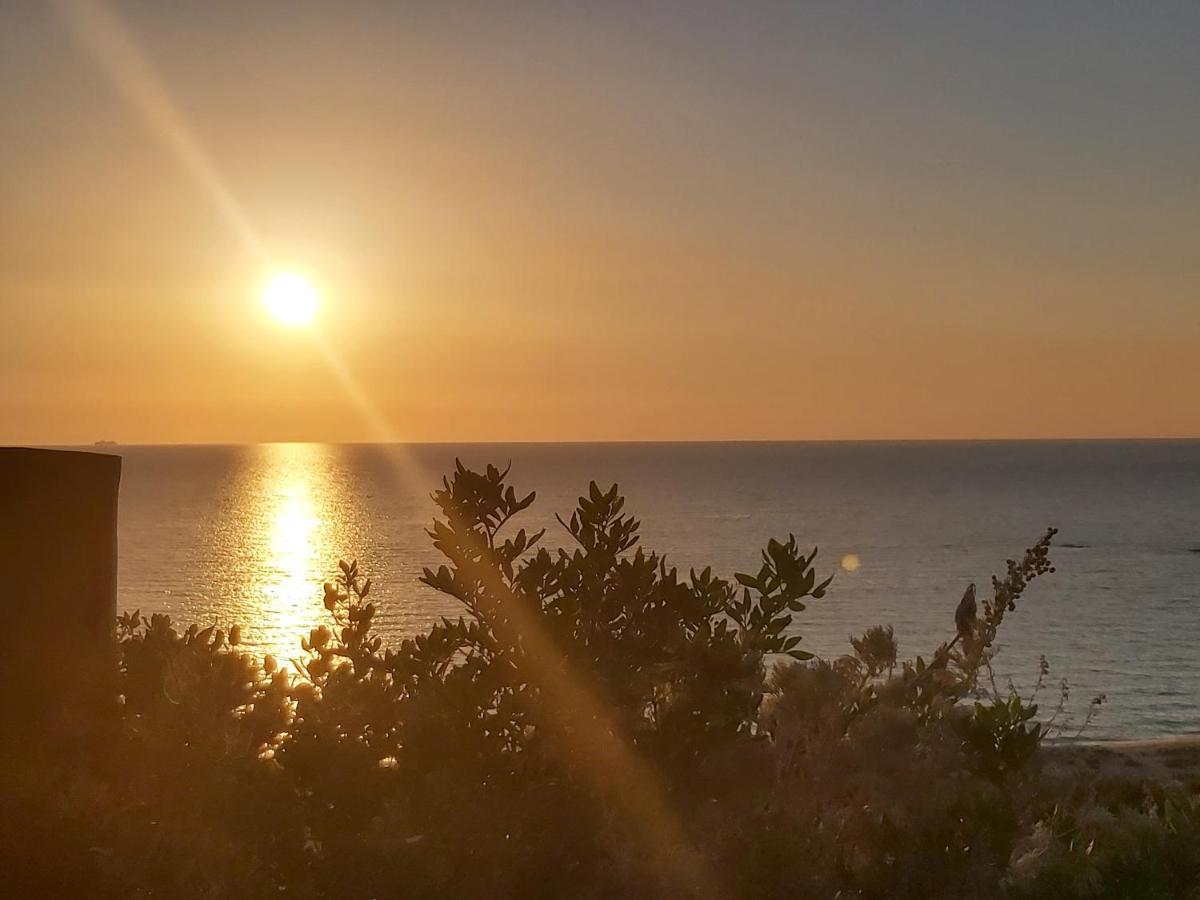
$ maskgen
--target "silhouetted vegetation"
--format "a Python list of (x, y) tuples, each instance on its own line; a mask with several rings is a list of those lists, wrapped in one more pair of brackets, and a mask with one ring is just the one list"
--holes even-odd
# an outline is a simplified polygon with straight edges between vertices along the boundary
[(837, 660), (816, 660), (802, 650), (795, 619), (831, 585), (794, 537), (767, 543), (757, 570), (726, 581), (708, 570), (681, 573), (638, 545), (638, 528), (617, 490), (592, 486), (563, 525), (571, 543), (554, 551), (512, 521), (535, 497), (519, 497), (495, 467), (480, 474), (459, 466), (434, 497), (441, 513), (429, 534), (445, 561), (421, 580), (460, 603), (462, 615), (391, 647), (374, 634), (371, 583), (351, 561), (323, 591), (330, 620), (303, 638), (299, 673), (240, 651), (239, 629), (175, 629), (165, 616), (122, 615), (118, 623), (119, 702), (92, 727), (89, 740), (14, 754), (3, 774), (5, 869), (14, 885), (88, 896), (998, 897), (1173, 897), (1195, 892), (1200, 874), (1200, 807), (1194, 794), (1056, 773), (1045, 764), (1037, 699), (997, 688), (991, 667), (997, 634), (1033, 580), (1049, 572), (1052, 529), (1006, 569), (978, 609), (973, 588), (947, 615), (947, 640), (925, 657), (902, 660), (891, 627), (870, 628)]

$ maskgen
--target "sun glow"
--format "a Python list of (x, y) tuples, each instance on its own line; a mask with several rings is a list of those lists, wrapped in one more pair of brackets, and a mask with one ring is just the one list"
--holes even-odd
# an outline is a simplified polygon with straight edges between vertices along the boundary
[(286, 324), (296, 326), (308, 325), (314, 320), (319, 303), (318, 295), (312, 284), (303, 276), (293, 272), (280, 271), (273, 274), (266, 283), (262, 295), (264, 305), (274, 318)]

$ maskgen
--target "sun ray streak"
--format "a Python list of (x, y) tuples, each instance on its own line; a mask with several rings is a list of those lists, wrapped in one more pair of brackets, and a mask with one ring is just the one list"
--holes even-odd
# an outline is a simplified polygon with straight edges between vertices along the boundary
[(92, 57), (127, 102), (136, 110), (152, 133), (158, 138), (188, 174), (208, 195), (221, 215), (249, 250), (265, 260), (264, 243), (240, 204), (197, 138), (131, 34), (114, 12), (103, 0), (52, 0), (56, 11), (75, 39)]
[[(527, 674), (542, 684), (563, 740), (562, 752), (582, 764), (593, 780), (642, 833), (664, 871), (677, 887), (694, 896), (717, 895), (711, 872), (688, 843), (685, 830), (653, 774), (619, 732), (608, 708), (573, 669), (534, 617), (524, 616), (516, 623), (524, 641), (536, 651), (529, 656), (538, 669)], [(52, 0), (66, 26), (187, 173), (206, 192), (226, 222), (249, 250), (266, 262), (265, 244), (128, 30), (104, 0)], [(314, 345), (353, 405), (381, 442), (399, 443), (396, 430), (355, 377), (335, 347), (314, 332)], [(397, 478), (426, 480), (407, 453), (395, 457)], [(502, 597), (508, 586), (495, 582), (492, 596)]]
[[(537, 617), (526, 613), (494, 571), (485, 571), (489, 595), (503, 603), (509, 620), (528, 650), (526, 676), (541, 685), (555, 724), (553, 742), (565, 757), (581, 765), (603, 797), (621, 811), (642, 835), (656, 865), (679, 896), (712, 897), (720, 895), (714, 871), (690, 844), (683, 824), (655, 776), (621, 732), (611, 711), (559, 650)], [(340, 356), (320, 334), (313, 333), (313, 342), (355, 407), (380, 441), (398, 443), (397, 433)], [(429, 484), (427, 474), (419, 470), (408, 453), (395, 458), (393, 470), (398, 480)]]

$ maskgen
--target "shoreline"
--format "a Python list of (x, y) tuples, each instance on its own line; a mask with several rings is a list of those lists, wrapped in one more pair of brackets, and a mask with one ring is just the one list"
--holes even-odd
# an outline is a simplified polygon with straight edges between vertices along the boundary
[(1043, 746), (1049, 765), (1068, 774), (1085, 769), (1098, 778), (1147, 780), (1164, 785), (1173, 784), (1182, 786), (1200, 780), (1200, 734), (1148, 739), (1103, 740), (1078, 740), (1059, 742), (1046, 742)]

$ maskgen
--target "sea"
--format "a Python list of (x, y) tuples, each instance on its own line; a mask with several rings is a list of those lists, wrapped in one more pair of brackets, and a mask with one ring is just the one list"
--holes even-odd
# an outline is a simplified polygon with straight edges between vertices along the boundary
[(1055, 719), (1056, 733), (1071, 738), (1085, 722), (1091, 698), (1107, 698), (1082, 735), (1093, 739), (1176, 736), (1200, 732), (1200, 441), (1059, 441), (1050, 442), (466, 444), (377, 445), (293, 444), (109, 447), (123, 457), (119, 520), (119, 608), (169, 614), (178, 624), (241, 624), (248, 648), (286, 660), (300, 657), (300, 637), (325, 621), (321, 583), (335, 576), (339, 559), (354, 559), (372, 577), (382, 635), (393, 642), (461, 612), (456, 602), (419, 584), (421, 569), (442, 562), (426, 533), (437, 513), (431, 494), (455, 464), (508, 466), (517, 492), (537, 491), (537, 500), (514, 527), (547, 528), (548, 547), (570, 543), (554, 514), (568, 515), (593, 479), (602, 487), (617, 483), (642, 525), (642, 544), (684, 571), (709, 566), (722, 577), (757, 569), (765, 542), (795, 534), (802, 547), (819, 547), (815, 567), (835, 576), (829, 594), (795, 617), (802, 648), (829, 659), (849, 651), (848, 639), (875, 624), (892, 624), (903, 656), (927, 655), (954, 632), (953, 612), (968, 583), (987, 594), (991, 580), (1051, 525), (1059, 529), (1052, 555), (1058, 571), (1036, 581), (1004, 624), (996, 667), (999, 685), (1033, 693), (1043, 655), (1051, 668), (1037, 699), (1047, 720), (1059, 706), (1064, 679), (1069, 698)]

